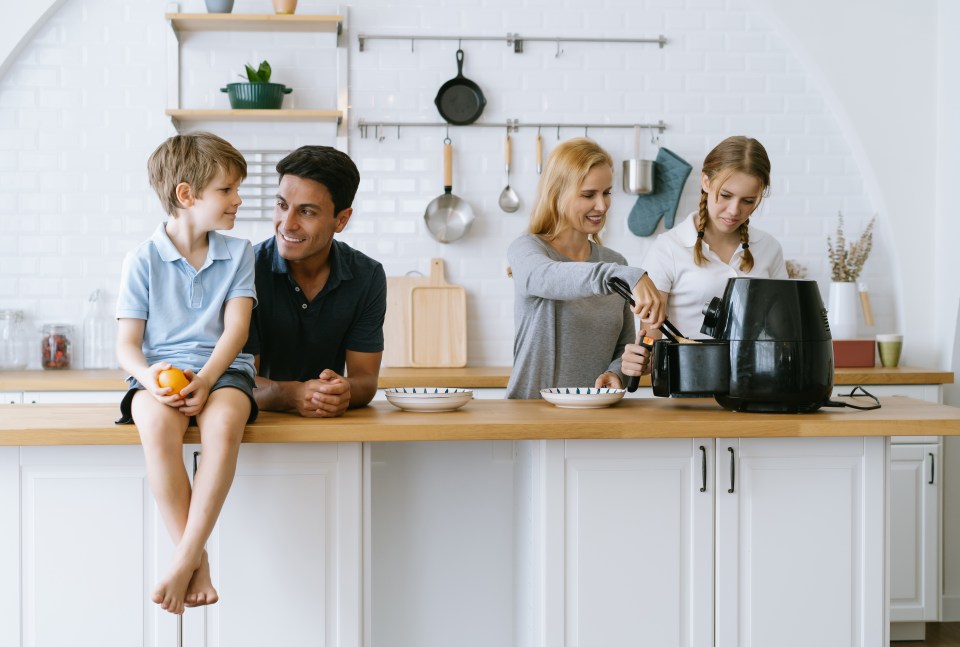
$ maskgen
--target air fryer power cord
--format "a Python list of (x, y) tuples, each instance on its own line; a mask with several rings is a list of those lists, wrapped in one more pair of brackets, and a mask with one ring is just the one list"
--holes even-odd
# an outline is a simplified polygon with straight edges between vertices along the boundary
[(845, 402), (830, 400), (825, 401), (822, 406), (825, 407), (835, 407), (839, 408), (846, 407), (866, 411), (879, 409), (881, 406), (877, 397), (870, 393), (860, 385), (856, 385), (849, 393), (842, 397), (846, 397), (853, 398), (858, 396), (858, 389), (865, 396), (873, 400), (874, 404), (867, 406), (860, 406)]

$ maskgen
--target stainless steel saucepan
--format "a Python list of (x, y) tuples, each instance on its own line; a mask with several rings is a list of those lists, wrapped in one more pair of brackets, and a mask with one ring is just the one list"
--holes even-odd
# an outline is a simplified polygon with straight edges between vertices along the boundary
[(428, 205), (425, 211), (424, 218), (426, 225), (432, 236), (441, 243), (448, 243), (459, 239), (468, 232), (475, 218), (472, 207), (465, 201), (452, 193), (452, 146), (450, 138), (445, 138), (444, 143), (444, 193), (432, 200)]

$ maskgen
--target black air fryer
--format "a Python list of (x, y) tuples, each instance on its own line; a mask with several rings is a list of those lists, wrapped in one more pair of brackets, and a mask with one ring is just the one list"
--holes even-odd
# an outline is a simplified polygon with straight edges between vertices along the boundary
[(714, 298), (704, 311), (705, 319), (700, 331), (715, 338), (698, 343), (681, 343), (659, 340), (654, 343), (652, 378), (654, 394), (660, 396), (713, 396), (722, 407), (735, 411), (800, 413), (816, 411), (829, 399), (833, 384), (833, 348), (825, 310), (816, 281), (745, 278), (731, 278), (728, 282), (722, 298)]

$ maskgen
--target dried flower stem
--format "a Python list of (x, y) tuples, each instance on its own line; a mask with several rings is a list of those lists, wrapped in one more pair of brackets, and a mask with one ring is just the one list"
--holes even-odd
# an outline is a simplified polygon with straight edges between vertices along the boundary
[(829, 235), (827, 241), (829, 258), (831, 263), (832, 275), (832, 280), (836, 282), (851, 282), (857, 280), (869, 255), (872, 248), (872, 232), (876, 218), (874, 217), (856, 242), (847, 245), (843, 230), (843, 216), (841, 211), (838, 215), (838, 223), (835, 246)]

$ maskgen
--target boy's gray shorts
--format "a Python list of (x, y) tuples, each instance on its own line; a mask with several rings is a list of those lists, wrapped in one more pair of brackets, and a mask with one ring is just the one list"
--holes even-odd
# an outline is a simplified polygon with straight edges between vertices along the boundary
[[(253, 394), (255, 383), (246, 373), (232, 369), (228, 369), (211, 388), (211, 393), (221, 388), (228, 387), (236, 388), (244, 392), (250, 400), (251, 410), (248, 419), (248, 424), (256, 420), (259, 410)], [(146, 388), (131, 376), (128, 380), (130, 385), (120, 404), (121, 416), (114, 424), (133, 424), (131, 409), (132, 400), (137, 391)], [(195, 417), (191, 417), (190, 425), (196, 424)]]

